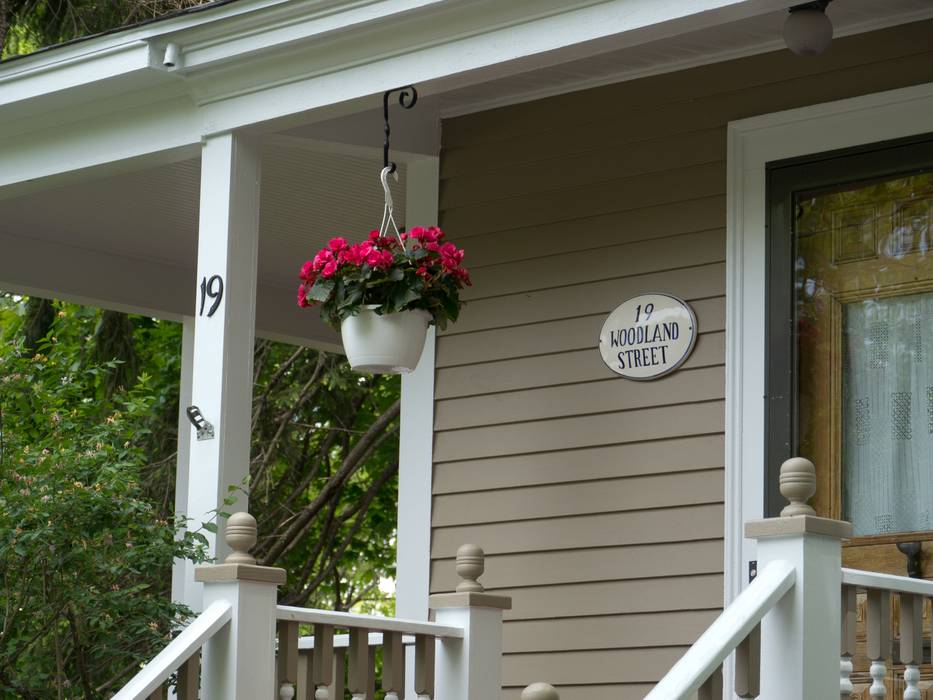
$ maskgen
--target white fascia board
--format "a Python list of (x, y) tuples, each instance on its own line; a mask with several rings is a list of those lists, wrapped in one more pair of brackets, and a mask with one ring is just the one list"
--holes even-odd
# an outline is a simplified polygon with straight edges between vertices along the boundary
[[(313, 37), (311, 41), (289, 44), (289, 50), (254, 56), (249, 63), (216, 63), (201, 72), (188, 63), (190, 85), (202, 112), (205, 131), (214, 133), (287, 117), (340, 103), (350, 103), (401, 83), (416, 82), (428, 92), (467, 73), (492, 68), (501, 71), (493, 77), (535, 67), (534, 59), (545, 65), (624, 45), (633, 45), (783, 7), (783, 0), (694, 0), (662, 3), (655, 0), (580, 0), (571, 3), (566, 0), (484, 0), (470, 3), (443, 1), (414, 12), (383, 16), (381, 22)], [(572, 56), (560, 51), (570, 48)]]
[(354, 31), (396, 16), (442, 5), (450, 0), (359, 0), (348, 2), (335, 2), (297, 3), (265, 12), (259, 17), (242, 17), (214, 28), (200, 28), (189, 31), (174, 32), (160, 37), (160, 45), (175, 42), (181, 45), (183, 60), (178, 72), (188, 72), (292, 46), (314, 39), (320, 39), (335, 33)]
[(96, 51), (73, 57), (65, 57), (51, 64), (32, 65), (30, 61), (14, 61), (7, 66), (0, 65), (0, 107), (58, 92), (65, 89), (72, 89), (148, 69), (150, 65), (149, 47), (146, 42), (137, 40), (106, 47)]
[[(130, 109), (118, 108), (103, 114), (96, 113), (75, 121), (43, 124), (29, 131), (22, 122), (12, 126), (0, 140), (0, 199), (25, 193), (33, 189), (68, 183), (69, 179), (85, 177), (88, 169), (95, 168), (94, 176), (101, 177), (119, 172), (197, 156), (201, 131), (196, 108), (188, 97), (175, 97), (150, 104), (139, 104)], [(56, 113), (55, 117), (65, 119), (69, 115)], [(54, 176), (54, 182), (38, 181)]]
[[(620, 44), (635, 44), (783, 7), (783, 0), (440, 0), (243, 0), (202, 13), (177, 17), (67, 46), (0, 66), (0, 188), (31, 181), (30, 188), (48, 186), (39, 180), (67, 172), (81, 177), (87, 169), (124, 160), (174, 152), (185, 158), (203, 137), (260, 124), (267, 130), (304, 122), (326, 118), (371, 106), (372, 96), (400, 83), (417, 82), (424, 93), (564, 60)], [(170, 40), (180, 43), (180, 67), (165, 70), (158, 51)]]
[(217, 25), (232, 18), (264, 11), (271, 7), (295, 3), (288, 0), (240, 0), (234, 3), (200, 12), (188, 13), (73, 42), (13, 59), (0, 62), (0, 105), (23, 97), (7, 90), (7, 86), (26, 80), (32, 84), (28, 89), (29, 93), (42, 94), (85, 84), (90, 80), (112, 77), (150, 66), (149, 45), (152, 40), (168, 33), (204, 26)]

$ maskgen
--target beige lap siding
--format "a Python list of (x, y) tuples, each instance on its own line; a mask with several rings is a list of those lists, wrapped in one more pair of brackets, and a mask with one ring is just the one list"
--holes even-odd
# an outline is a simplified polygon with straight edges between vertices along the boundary
[[(933, 21), (836, 40), (827, 56), (804, 60), (783, 51), (522, 104), (444, 121), (440, 224), (465, 249), (475, 282), (461, 321), (438, 339), (435, 417), (432, 591), (450, 591), (456, 583), (452, 558), (458, 544), (480, 543), (487, 551), (486, 586), (515, 598), (504, 629), (503, 698), (514, 700), (524, 684), (543, 679), (562, 686), (562, 700), (640, 699), (722, 608), (723, 533), (726, 125), (729, 120), (933, 80)], [(617, 378), (604, 366), (594, 345), (605, 314), (630, 295), (649, 291), (669, 292), (688, 300), (697, 313), (700, 335), (693, 354), (681, 370), (659, 381), (636, 383)]]

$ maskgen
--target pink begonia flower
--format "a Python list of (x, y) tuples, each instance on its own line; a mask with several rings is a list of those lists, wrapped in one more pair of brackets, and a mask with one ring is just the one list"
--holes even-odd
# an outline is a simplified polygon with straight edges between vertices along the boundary
[(392, 265), (394, 257), (390, 251), (373, 249), (366, 257), (366, 261), (371, 267), (384, 269)]
[(359, 267), (365, 262), (366, 253), (363, 248), (363, 244), (355, 244), (340, 253), (337, 260)]
[(425, 279), (430, 279), (431, 275), (427, 268), (424, 266), (420, 266), (416, 272), (417, 275)]
[(342, 250), (348, 247), (347, 241), (341, 237), (335, 237), (330, 240), (328, 246), (332, 251), (337, 252)]
[(307, 281), (311, 281), (314, 276), (313, 262), (308, 261), (303, 264), (299, 275), (299, 279)]
[(321, 272), (322, 276), (326, 278), (333, 276), (337, 269), (338, 265), (336, 260), (329, 260), (323, 268)]
[(304, 308), (311, 306), (306, 297), (306, 284), (300, 284), (298, 288), (297, 300), (299, 307)]
[(323, 249), (317, 253), (313, 261), (312, 268), (315, 271), (319, 271), (323, 269), (327, 263), (334, 259), (333, 252), (328, 249)]

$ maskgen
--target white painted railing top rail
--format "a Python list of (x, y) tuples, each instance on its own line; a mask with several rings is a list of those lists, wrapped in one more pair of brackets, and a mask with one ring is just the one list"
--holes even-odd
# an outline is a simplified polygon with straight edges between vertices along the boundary
[(891, 591), (895, 593), (917, 595), (933, 598), (933, 581), (848, 568), (842, 568), (842, 585), (851, 586), (862, 589), (874, 589)]
[(338, 629), (357, 629), (376, 630), (384, 632), (394, 632), (412, 635), (432, 635), (437, 638), (463, 638), (464, 632), (463, 627), (453, 627), (432, 622), (385, 617), (381, 616), (349, 613), (279, 605), (276, 609), (276, 618), (281, 621), (289, 621), (306, 624), (328, 625)]
[(179, 687), (177, 691), (178, 697), (184, 700), (197, 697), (198, 686), (196, 682), (192, 685), (189, 681), (191, 677), (197, 678), (198, 654), (202, 646), (230, 621), (232, 616), (232, 606), (228, 603), (217, 601), (211, 605), (183, 630), (126, 685), (111, 700), (146, 700), (159, 691), (174, 673), (190, 663), (195, 670), (187, 674), (184, 669), (180, 672), (179, 684), (191, 687)]
[(795, 584), (796, 572), (794, 565), (785, 561), (776, 561), (767, 566), (703, 634), (647, 696), (645, 700), (677, 700), (690, 697), (704, 685), (721, 666), (724, 661), (755, 629), (761, 620)]

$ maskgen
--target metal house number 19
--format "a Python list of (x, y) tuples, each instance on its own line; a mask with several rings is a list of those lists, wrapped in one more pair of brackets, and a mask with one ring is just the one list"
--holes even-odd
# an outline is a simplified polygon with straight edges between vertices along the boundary
[(203, 277), (200, 284), (200, 300), (199, 315), (203, 316), (206, 299), (210, 297), (213, 301), (207, 313), (208, 317), (212, 317), (219, 307), (224, 293), (224, 284), (221, 276), (215, 274), (209, 278)]

